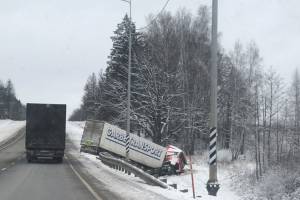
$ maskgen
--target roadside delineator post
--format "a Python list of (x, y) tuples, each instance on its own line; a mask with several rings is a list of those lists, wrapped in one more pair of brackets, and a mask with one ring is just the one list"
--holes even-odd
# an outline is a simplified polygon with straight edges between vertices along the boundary
[(129, 160), (129, 152), (130, 144), (129, 146), (130, 140), (130, 138), (129, 133), (126, 133), (126, 159)]
[(216, 196), (217, 192), (218, 191), (220, 187), (217, 180), (217, 131), (216, 127), (210, 129), (209, 148), (209, 179), (207, 184), (207, 188), (209, 195)]

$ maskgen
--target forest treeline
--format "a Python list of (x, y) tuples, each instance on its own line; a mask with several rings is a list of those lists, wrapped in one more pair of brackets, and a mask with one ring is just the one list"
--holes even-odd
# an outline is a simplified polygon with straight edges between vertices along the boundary
[[(132, 49), (131, 125), (131, 132), (144, 135), (159, 144), (176, 143), (187, 152), (191, 153), (200, 148), (207, 148), (209, 114), (210, 74), (210, 38), (211, 14), (207, 7), (201, 6), (195, 16), (184, 10), (180, 10), (174, 15), (168, 12), (161, 13), (154, 21), (150, 15), (147, 29), (139, 32), (126, 15), (115, 31), (112, 37), (112, 47), (105, 71), (90, 75), (85, 85), (81, 106), (71, 115), (70, 120), (80, 120), (93, 119), (104, 120), (126, 129), (127, 84), (128, 60), (128, 37), (130, 28), (132, 32)], [(281, 77), (272, 67), (264, 66), (258, 46), (252, 41), (245, 45), (238, 41), (231, 50), (225, 50), (219, 43), (218, 63), (218, 147), (224, 149), (230, 149), (234, 161), (246, 152), (250, 152), (256, 162), (256, 176), (258, 180), (271, 165), (288, 161), (299, 162), (300, 142), (300, 75), (296, 69), (291, 83), (284, 83)]]
[(0, 79), (0, 119), (25, 120), (25, 106), (23, 105), (22, 104), (20, 100), (16, 98), (15, 90), (13, 84), (11, 80), (6, 81), (6, 83), (3, 83)]

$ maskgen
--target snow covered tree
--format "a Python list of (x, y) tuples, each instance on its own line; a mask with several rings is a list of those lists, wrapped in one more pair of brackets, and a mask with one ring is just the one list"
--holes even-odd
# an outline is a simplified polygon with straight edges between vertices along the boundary
[(150, 16), (151, 24), (143, 34), (144, 43), (143, 52), (138, 54), (138, 59), (140, 68), (138, 82), (138, 89), (136, 93), (137, 101), (133, 103), (134, 118), (132, 122), (136, 122), (156, 143), (180, 142), (185, 150), (193, 154), (196, 136), (206, 133), (205, 129), (207, 125), (208, 106), (208, 86), (207, 81), (209, 78), (208, 70), (209, 54), (209, 30), (208, 28), (209, 20), (206, 7), (201, 7), (197, 17), (193, 19), (192, 15), (184, 10), (181, 10), (174, 16), (167, 12), (160, 14), (156, 20), (152, 21)]
[(8, 80), (5, 85), (3, 84), (1, 80), (0, 81), (0, 119), (5, 119), (10, 118), (8, 119), (18, 120), (25, 119), (25, 108), (20, 101), (16, 98), (15, 91), (13, 84), (11, 80)]
[[(117, 28), (114, 32), (114, 36), (111, 37), (113, 43), (111, 51), (109, 58), (108, 65), (106, 69), (106, 77), (111, 80), (118, 81), (123, 85), (127, 85), (128, 75), (128, 63), (129, 41), (129, 34), (131, 30), (132, 49), (135, 49), (137, 45), (137, 36), (136, 29), (134, 23), (130, 24), (130, 20), (128, 16), (126, 14), (121, 23), (117, 25)], [(132, 69), (136, 68), (136, 59), (134, 59), (134, 54), (132, 54)]]
[(105, 81), (103, 87), (103, 102), (102, 107), (106, 112), (106, 113), (111, 116), (107, 116), (107, 120), (119, 125), (124, 128), (126, 123), (127, 97), (128, 75), (128, 67), (129, 37), (129, 33), (131, 32), (132, 51), (131, 66), (131, 91), (134, 92), (135, 90), (138, 77), (138, 68), (136, 56), (135, 52), (137, 52), (139, 47), (138, 37), (139, 35), (136, 31), (135, 25), (131, 22), (126, 14), (122, 22), (116, 26), (118, 27), (114, 32), (114, 36), (111, 37), (113, 44), (109, 58), (108, 65), (106, 69), (105, 76)]
[(255, 117), (257, 113), (256, 105), (258, 106), (255, 94), (259, 95), (260, 79), (260, 63), (261, 59), (259, 55), (258, 48), (252, 43), (249, 44), (247, 50), (244, 50), (242, 44), (238, 42), (234, 45), (234, 50), (230, 52), (228, 57), (225, 53), (221, 58), (219, 71), (220, 75), (219, 79), (220, 85), (220, 89), (218, 98), (219, 116), (219, 130), (221, 138), (221, 141), (225, 148), (230, 148), (233, 160), (237, 159), (240, 154), (244, 154), (246, 148), (245, 143), (247, 137), (252, 137), (252, 133), (256, 130), (249, 124), (256, 124)]
[(179, 50), (180, 57), (178, 65), (177, 77), (180, 81), (180, 86), (179, 91), (182, 95), (182, 101), (180, 106), (182, 109), (182, 114), (181, 121), (183, 124), (180, 137), (183, 138), (184, 148), (189, 154), (193, 154), (197, 138), (205, 136), (208, 131), (207, 127), (209, 102), (209, 67), (210, 53), (209, 24), (210, 20), (209, 16), (208, 7), (199, 7), (198, 14), (195, 18), (192, 18), (191, 14), (183, 10), (179, 11), (175, 17), (175, 23), (176, 33), (179, 43)]
[(267, 134), (267, 162), (271, 164), (272, 158), (271, 160), (272, 153), (270, 152), (275, 152), (275, 149), (272, 149), (272, 132), (276, 133), (274, 132), (275, 128), (273, 128), (273, 124), (274, 118), (278, 111), (274, 109), (275, 105), (277, 105), (280, 103), (282, 95), (282, 84), (281, 80), (279, 76), (273, 68), (272, 67), (266, 72), (265, 77), (265, 88), (266, 100), (265, 105), (266, 103), (266, 108), (268, 108), (268, 123)]
[(74, 110), (69, 118), (69, 121), (82, 121), (86, 120), (86, 114), (82, 108), (82, 106), (79, 106), (81, 107)]
[(290, 136), (290, 140), (289, 143), (291, 144), (290, 147), (289, 153), (292, 158), (294, 158), (298, 157), (299, 160), (300, 144), (300, 96), (300, 78), (299, 71), (296, 69), (293, 76), (291, 91), (290, 95), (291, 95), (290, 103), (292, 114), (293, 114), (292, 119), (293, 124), (291, 125), (292, 127), (292, 132)]
[(82, 104), (82, 109), (85, 111), (87, 119), (88, 118), (94, 118), (95, 114), (94, 110), (97, 96), (97, 78), (94, 72), (88, 78), (86, 83), (84, 87), (84, 94), (82, 100), (83, 106)]

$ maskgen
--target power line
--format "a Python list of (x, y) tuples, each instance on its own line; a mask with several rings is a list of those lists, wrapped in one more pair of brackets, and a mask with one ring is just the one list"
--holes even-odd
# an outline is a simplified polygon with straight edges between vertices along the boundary
[(143, 27), (136, 29), (138, 31), (142, 31), (140, 30), (146, 29), (155, 21), (156, 21), (160, 14), (164, 11), (168, 4), (170, 0), (167, 0), (163, 7), (160, 11), (155, 17), (155, 18), (151, 20), (151, 22), (147, 25)]

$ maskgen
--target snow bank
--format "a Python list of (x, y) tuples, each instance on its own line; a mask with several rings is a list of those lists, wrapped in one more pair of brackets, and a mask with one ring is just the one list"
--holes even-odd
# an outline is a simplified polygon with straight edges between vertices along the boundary
[(240, 164), (238, 165), (243, 164), (244, 168), (235, 165), (235, 169), (233, 180), (236, 184), (235, 186), (240, 195), (243, 199), (260, 200), (266, 200), (270, 199), (277, 200), (300, 200), (300, 169), (296, 167), (292, 170), (287, 170), (286, 168), (279, 166), (274, 166), (268, 169), (258, 181), (256, 180), (255, 171), (255, 163), (252, 163), (253, 166), (251, 170), (250, 165), (245, 162), (236, 162)]
[(153, 186), (149, 185), (139, 178), (134, 176), (133, 174), (129, 176), (117, 170), (112, 169), (105, 165), (96, 158), (96, 156), (84, 153), (81, 153), (79, 160), (83, 162), (87, 170), (92, 174), (99, 180), (101, 181), (105, 180), (106, 189), (116, 194), (121, 197), (125, 200), (139, 200), (143, 199), (152, 200), (161, 200), (165, 199), (176, 200), (180, 199), (183, 200), (188, 200), (192, 199), (180, 192), (172, 188), (167, 189), (163, 189), (157, 186)]
[[(216, 197), (209, 196), (206, 189), (206, 185), (208, 178), (209, 171), (209, 167), (207, 161), (207, 151), (202, 155), (198, 155), (192, 156), (193, 172), (194, 177), (195, 193), (196, 196), (201, 196), (201, 199), (228, 200), (237, 200), (241, 198), (233, 191), (233, 189), (231, 186), (232, 183), (230, 169), (227, 164), (218, 164), (218, 181), (220, 185), (220, 188), (218, 192)], [(185, 166), (185, 172), (179, 175), (175, 175), (167, 177), (169, 183), (177, 183), (179, 189), (188, 189), (190, 195), (192, 195), (192, 187), (191, 172), (189, 166)], [(223, 151), (224, 159), (227, 158), (227, 153)]]
[(85, 126), (85, 122), (69, 122), (69, 120), (66, 124), (66, 129), (67, 135), (72, 142), (76, 147), (76, 148), (80, 149), (80, 143), (83, 132), (84, 126)]
[(0, 120), (0, 142), (1, 142), (9, 138), (17, 132), (22, 128), (25, 126), (25, 121), (21, 121), (5, 120)]

